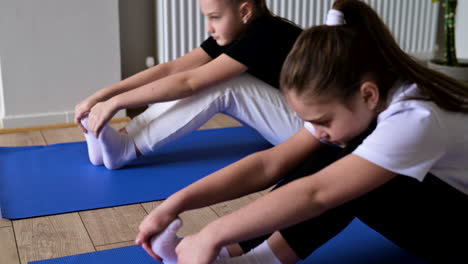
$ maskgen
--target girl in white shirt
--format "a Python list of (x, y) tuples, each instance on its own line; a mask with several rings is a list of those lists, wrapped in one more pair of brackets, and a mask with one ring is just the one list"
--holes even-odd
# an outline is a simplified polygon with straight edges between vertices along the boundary
[(356, 217), (401, 247), (430, 263), (468, 263), (468, 133), (468, 86), (418, 64), (401, 50), (378, 15), (365, 3), (355, 0), (337, 0), (329, 13), (326, 25), (314, 27), (303, 32), (285, 62), (281, 77), (281, 88), (288, 101), (299, 117), (305, 121), (305, 127), (287, 141), (270, 149), (254, 154), (199, 181), (173, 195), (147, 216), (140, 226), (137, 242), (144, 245), (151, 235), (156, 234), (183, 211), (231, 199), (263, 189), (281, 180), (278, 188), (245, 207), (211, 223), (199, 232), (183, 239), (176, 248), (178, 263), (211, 263), (219, 252), (227, 248), (231, 256), (247, 253), (239, 257), (218, 259), (217, 263), (294, 263), (304, 258), (341, 231)]

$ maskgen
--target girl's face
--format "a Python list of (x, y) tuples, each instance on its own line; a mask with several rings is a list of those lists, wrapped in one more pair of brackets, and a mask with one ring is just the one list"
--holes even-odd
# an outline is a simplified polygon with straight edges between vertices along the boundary
[(238, 38), (240, 34), (245, 28), (245, 24), (243, 20), (245, 16), (243, 8), (228, 4), (225, 0), (200, 0), (200, 5), (202, 13), (207, 19), (207, 31), (216, 41), (218, 45), (223, 46), (228, 45)]
[(303, 120), (312, 124), (315, 130), (315, 136), (338, 145), (345, 146), (351, 140), (365, 131), (378, 114), (376, 110), (378, 99), (366, 97), (359, 93), (353, 97), (348, 106), (335, 100), (324, 100), (320, 98), (305, 99), (298, 97), (293, 91), (289, 91), (286, 95), (288, 101), (299, 117)]

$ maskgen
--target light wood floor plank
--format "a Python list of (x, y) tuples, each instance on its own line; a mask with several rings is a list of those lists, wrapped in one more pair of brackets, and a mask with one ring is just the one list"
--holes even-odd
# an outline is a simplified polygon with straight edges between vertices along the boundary
[(13, 225), (16, 236), (17, 246), (18, 246), (21, 263), (26, 263), (31, 261), (47, 259), (60, 257), (84, 253), (95, 251), (91, 241), (81, 220), (77, 212), (76, 213), (66, 214), (19, 220), (13, 221)]
[(178, 235), (182, 237), (195, 233), (199, 231), (208, 224), (213, 221), (219, 218), (216, 214), (211, 208), (207, 207), (185, 212), (180, 215), (180, 217), (183, 221), (184, 225), (178, 233)]
[[(74, 123), (60, 123), (58, 124), (43, 125), (37, 126), (22, 127), (14, 128), (0, 128), (0, 134), (14, 133), (18, 133), (28, 131), (36, 131), (50, 129), (54, 129), (70, 127), (74, 127), (77, 125)], [(115, 118), (110, 121), (111, 123), (126, 122), (127, 122), (131, 119), (128, 117), (125, 117), (121, 118)]]
[(0, 218), (0, 228), (3, 227), (11, 227), (12, 225), (10, 220), (2, 218)]
[(254, 201), (262, 196), (260, 193), (254, 193), (234, 200), (220, 203), (210, 206), (217, 215), (221, 217), (241, 208), (242, 207)]
[(122, 206), (81, 212), (79, 213), (88, 232), (95, 246), (99, 246), (123, 242), (134, 240), (138, 231), (138, 226), (146, 215), (145, 211), (139, 203), (134, 205)]
[(68, 128), (63, 128), (53, 129), (41, 130), (42, 135), (44, 136), (45, 140), (48, 145), (62, 143), (74, 142), (83, 141), (85, 140), (85, 138), (82, 131), (77, 127), (70, 127)]
[(200, 129), (212, 129), (216, 128), (231, 127), (239, 126), (243, 125), (233, 118), (223, 114), (217, 114), (211, 118), (207, 123), (203, 125)]
[[(209, 207), (204, 207), (206, 208), (202, 208), (185, 212), (179, 215), (183, 222), (183, 226), (176, 235), (183, 237), (192, 234), (201, 230), (205, 226), (209, 223), (218, 218), (215, 212)], [(142, 204), (145, 209), (148, 213), (161, 204), (161, 200), (157, 202), (151, 202)]]
[(141, 203), (142, 208), (143, 207), (147, 214), (148, 214), (154, 209), (162, 203), (164, 201), (155, 201), (153, 202)]
[(9, 146), (7, 147), (16, 146), (26, 146), (41, 145), (45, 145), (46, 143), (44, 139), (39, 131), (30, 131), (32, 132), (27, 132), (8, 134), (0, 134), (0, 146)]
[(131, 246), (135, 245), (135, 244), (134, 240), (130, 241), (111, 244), (107, 245), (99, 246), (96, 247), (96, 250), (99, 251), (111, 249), (125, 247)]
[[(50, 129), (40, 130), (45, 140), (45, 144), (56, 144), (60, 143), (73, 142), (84, 141), (85, 139), (81, 129), (77, 127), (70, 127), (66, 128)], [(199, 129), (207, 129), (227, 127), (234, 126), (240, 126), (240, 123), (234, 119), (226, 115), (221, 114), (217, 114), (204, 125)], [(112, 123), (110, 126), (116, 130), (120, 130), (129, 122), (120, 122), (116, 123)], [(0, 139), (1, 141), (1, 134)]]
[(19, 259), (16, 246), (16, 245), (12, 227), (3, 227), (5, 228), (0, 228), (0, 263), (3, 264), (19, 264)]
[[(69, 128), (64, 128), (50, 129), (40, 130), (47, 144), (54, 144), (72, 142), (84, 141), (85, 139), (84, 135), (81, 129), (77, 127), (67, 127)], [(116, 123), (111, 123), (111, 127), (118, 130), (125, 126), (126, 122), (120, 122)]]
[(111, 127), (116, 130), (119, 131), (120, 129), (125, 127), (125, 125), (129, 122), (118, 122), (116, 123), (111, 123)]

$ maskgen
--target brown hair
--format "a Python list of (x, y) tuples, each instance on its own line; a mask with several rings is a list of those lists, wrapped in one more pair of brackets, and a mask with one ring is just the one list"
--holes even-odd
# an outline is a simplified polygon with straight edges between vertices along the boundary
[(372, 81), (376, 83), (383, 100), (387, 97), (390, 90), (397, 80), (401, 79), (406, 82), (417, 83), (422, 93), (421, 97), (406, 99), (430, 100), (445, 110), (468, 113), (468, 85), (428, 68), (415, 61), (399, 47), (386, 26), (371, 7), (359, 0), (336, 0), (332, 8), (343, 12), (346, 24), (337, 26), (316, 26), (304, 31), (299, 37), (283, 65), (280, 81), (283, 91), (294, 91), (299, 96), (306, 98), (312, 98), (309, 96), (324, 96), (337, 99), (344, 103), (357, 92), (361, 83), (365, 81)]
[(273, 15), (267, 6), (266, 1), (264, 0), (224, 0), (226, 1), (230, 4), (236, 5), (240, 5), (243, 2), (249, 1), (253, 3), (254, 9), (254, 19), (258, 18), (256, 17), (269, 16), (273, 16)]

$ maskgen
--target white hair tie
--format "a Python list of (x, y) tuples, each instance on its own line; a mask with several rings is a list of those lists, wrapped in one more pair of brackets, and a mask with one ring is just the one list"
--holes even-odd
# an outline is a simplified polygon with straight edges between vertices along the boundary
[(345, 24), (344, 15), (341, 11), (334, 9), (330, 9), (327, 14), (326, 23), (326, 25), (331, 26), (336, 26), (343, 25)]

